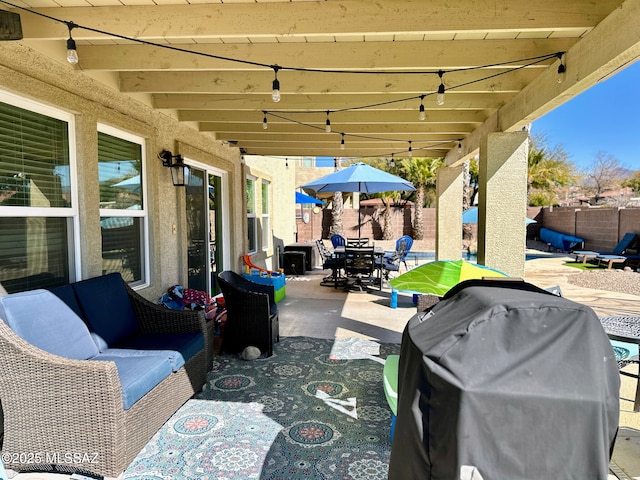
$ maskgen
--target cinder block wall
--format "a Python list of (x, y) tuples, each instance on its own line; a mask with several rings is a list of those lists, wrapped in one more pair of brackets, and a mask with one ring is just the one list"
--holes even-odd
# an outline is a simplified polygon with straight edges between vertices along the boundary
[[(585, 248), (600, 251), (611, 251), (627, 231), (640, 235), (640, 208), (577, 209), (573, 207), (528, 207), (527, 216), (538, 222), (527, 227), (528, 238), (538, 237), (540, 228), (545, 227), (555, 231), (572, 235), (585, 239)], [(301, 219), (297, 219), (298, 241), (303, 242), (312, 241), (318, 238), (329, 238), (329, 230), (331, 223), (331, 209), (325, 209), (316, 214), (310, 213), (309, 223), (303, 223)], [(360, 209), (363, 222), (361, 229), (361, 236), (378, 240), (382, 238), (382, 219), (383, 211), (368, 207)], [(413, 221), (413, 209), (407, 208), (401, 209), (395, 207), (392, 211), (393, 239), (406, 235), (412, 235)], [(357, 237), (358, 210), (345, 209), (343, 218), (346, 237)], [(424, 208), (423, 213), (425, 232), (424, 239), (435, 239), (435, 208)]]
[(542, 211), (542, 226), (559, 232), (577, 236), (585, 240), (585, 249), (600, 251), (611, 251), (627, 231), (640, 235), (640, 208), (605, 208), (590, 209), (569, 207), (544, 207)]
[[(384, 210), (371, 207), (362, 207), (359, 212), (355, 209), (345, 209), (343, 217), (344, 237), (358, 237), (358, 217), (363, 221), (360, 227), (360, 235), (365, 238), (370, 238), (376, 240), (382, 240)], [(321, 238), (328, 239), (332, 219), (331, 214), (331, 209), (322, 209), (319, 214), (309, 213), (309, 223), (305, 223), (298, 217), (296, 223), (299, 242), (306, 242)], [(392, 240), (404, 235), (413, 235), (413, 208), (392, 208), (391, 214), (392, 232)], [(436, 219), (434, 208), (423, 208), (424, 239), (435, 239)]]

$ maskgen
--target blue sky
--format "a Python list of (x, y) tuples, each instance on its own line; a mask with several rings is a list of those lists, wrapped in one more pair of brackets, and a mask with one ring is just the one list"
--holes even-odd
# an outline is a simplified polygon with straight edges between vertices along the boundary
[(637, 140), (640, 134), (640, 60), (605, 81), (598, 84), (557, 108), (534, 122), (531, 128), (532, 135), (538, 132), (545, 134), (549, 146), (562, 145), (572, 161), (580, 168), (588, 168), (600, 150), (616, 158), (622, 166), (631, 170), (640, 170), (640, 151)]

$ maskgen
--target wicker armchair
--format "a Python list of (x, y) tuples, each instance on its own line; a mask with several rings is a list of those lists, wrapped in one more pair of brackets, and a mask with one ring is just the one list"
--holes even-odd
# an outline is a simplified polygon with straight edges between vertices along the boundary
[(269, 357), (273, 354), (273, 344), (279, 341), (279, 324), (278, 309), (274, 299), (274, 287), (270, 285), (254, 283), (232, 271), (223, 271), (218, 274), (219, 285), (224, 297), (227, 310), (227, 320), (223, 331), (222, 350), (228, 353), (238, 353), (248, 346), (253, 346), (258, 348)]
[[(0, 370), (0, 397), (4, 418), (3, 454), (26, 452), (42, 452), (42, 457), (14, 456), (20, 461), (4, 464), (8, 468), (19, 471), (34, 468), (34, 463), (75, 468), (105, 476), (116, 477), (121, 474), (162, 425), (203, 385), (206, 379), (207, 366), (211, 364), (212, 344), (203, 312), (177, 311), (158, 306), (148, 301), (127, 287), (127, 293), (138, 318), (140, 330), (147, 333), (188, 332), (203, 332), (206, 347), (195, 355), (181, 368), (167, 377), (128, 409), (124, 410), (121, 384), (116, 365), (110, 361), (77, 360), (54, 355), (38, 348), (19, 337), (4, 321), (0, 320), (0, 356), (2, 363)], [(70, 465), (63, 453), (87, 454), (77, 463)]]

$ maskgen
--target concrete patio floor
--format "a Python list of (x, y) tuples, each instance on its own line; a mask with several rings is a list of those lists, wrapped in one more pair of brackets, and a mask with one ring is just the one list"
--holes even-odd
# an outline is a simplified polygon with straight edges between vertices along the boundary
[[(317, 268), (304, 275), (287, 277), (287, 297), (279, 304), (280, 314), (280, 335), (285, 336), (308, 336), (320, 338), (339, 338), (358, 337), (384, 342), (400, 343), (402, 332), (407, 322), (417, 311), (411, 296), (399, 294), (397, 309), (390, 308), (390, 289), (385, 286), (381, 291), (372, 290), (367, 293), (346, 293), (342, 290), (320, 286), (321, 279), (330, 272)], [(537, 258), (526, 261), (525, 280), (542, 288), (559, 286), (564, 297), (590, 306), (599, 315), (640, 315), (640, 297), (612, 292), (577, 287), (568, 282), (568, 276), (577, 273), (575, 269), (562, 265), (568, 261), (573, 261), (573, 257), (531, 250), (526, 253)], [(630, 399), (634, 397), (635, 385), (629, 377), (622, 377), (620, 428), (614, 452), (609, 480), (640, 480), (640, 413), (633, 413)], [(15, 475), (15, 480), (41, 480), (70, 478), (64, 475), (32, 473)], [(409, 262), (409, 267), (415, 266), (414, 262)]]
[[(319, 286), (321, 279), (330, 272), (317, 268), (303, 275), (287, 277), (287, 296), (280, 304), (280, 335), (285, 336), (308, 336), (322, 338), (339, 338), (358, 337), (384, 342), (400, 343), (402, 332), (407, 322), (417, 311), (410, 295), (399, 294), (397, 309), (390, 308), (390, 289), (385, 285), (381, 291), (373, 289), (365, 293), (346, 293), (341, 289)], [(589, 306), (600, 316), (611, 315), (640, 315), (640, 297), (621, 293), (578, 287), (568, 282), (568, 277), (579, 272), (562, 264), (575, 259), (566, 255), (527, 250), (532, 260), (527, 260), (525, 268), (525, 280), (542, 288), (559, 286), (564, 297)], [(635, 393), (635, 382), (631, 379), (621, 375), (620, 429), (613, 455), (611, 478), (640, 480), (640, 413), (633, 413), (632, 403)]]

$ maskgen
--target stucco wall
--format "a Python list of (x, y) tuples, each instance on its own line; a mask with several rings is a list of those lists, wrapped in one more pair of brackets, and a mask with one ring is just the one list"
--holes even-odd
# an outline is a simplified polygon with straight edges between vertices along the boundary
[[(249, 175), (256, 178), (257, 183), (264, 181), (269, 182), (271, 195), (269, 208), (271, 225), (271, 242), (269, 247), (266, 251), (260, 247), (251, 260), (257, 265), (271, 269), (277, 269), (278, 245), (283, 246), (294, 242), (296, 237), (296, 207), (294, 194), (295, 190), (295, 166), (291, 164), (287, 167), (282, 158), (245, 155), (244, 176)], [(263, 209), (260, 198), (257, 198), (257, 205), (258, 231), (261, 236), (263, 227), (261, 220)], [(238, 267), (241, 267), (240, 257), (238, 259)]]
[[(143, 137), (146, 145), (146, 155), (143, 160), (147, 181), (147, 203), (149, 211), (150, 287), (140, 291), (145, 297), (154, 300), (171, 285), (181, 283), (186, 284), (187, 274), (186, 257), (185, 198), (184, 189), (173, 187), (168, 171), (156, 156), (163, 148), (187, 156), (195, 161), (228, 172), (229, 188), (229, 251), (233, 269), (238, 268), (237, 261), (246, 249), (246, 232), (244, 202), (244, 175), (239, 149), (215, 140), (210, 134), (201, 133), (187, 124), (178, 122), (168, 114), (161, 113), (100, 83), (63, 61), (55, 62), (22, 45), (4, 41), (0, 53), (0, 89), (69, 112), (75, 116), (75, 138), (79, 181), (79, 210), (81, 261), (81, 274), (83, 278), (101, 275), (101, 235), (99, 219), (99, 201), (97, 147), (97, 124), (101, 123)], [(285, 227), (274, 211), (273, 230), (284, 229), (295, 232), (292, 200), (286, 209), (291, 210), (290, 225)], [(291, 187), (279, 185), (280, 174), (271, 170), (274, 187), (274, 199), (283, 197), (281, 190)], [(177, 226), (176, 234), (171, 233), (173, 225)]]

